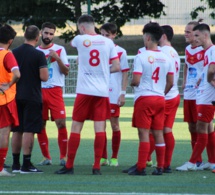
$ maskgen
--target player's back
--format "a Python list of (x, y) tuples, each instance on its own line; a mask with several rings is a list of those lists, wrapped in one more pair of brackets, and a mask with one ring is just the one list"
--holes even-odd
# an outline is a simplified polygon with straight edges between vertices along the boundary
[(154, 95), (160, 96), (164, 96), (164, 92), (166, 84), (166, 75), (169, 74), (173, 74), (173, 69), (171, 65), (170, 61), (167, 55), (166, 56), (163, 52), (159, 51), (146, 50), (146, 51), (139, 54), (135, 57), (134, 66), (134, 74), (142, 74), (141, 80), (139, 86), (135, 88), (135, 93), (139, 96), (156, 96)]
[(78, 66), (79, 66), (78, 70), (77, 93), (87, 94), (91, 95), (108, 97), (109, 86), (110, 68), (110, 61), (113, 59), (119, 58), (118, 57), (113, 41), (100, 35), (89, 35), (78, 35), (72, 40), (71, 45), (77, 48), (78, 52)]
[(162, 48), (161, 46), (161, 51), (165, 53), (170, 59), (171, 63), (173, 67), (174, 73), (174, 81), (173, 86), (170, 91), (166, 94), (165, 99), (171, 99), (175, 97), (179, 94), (178, 86), (178, 82), (180, 70), (180, 58), (176, 50), (171, 46), (163, 46)]

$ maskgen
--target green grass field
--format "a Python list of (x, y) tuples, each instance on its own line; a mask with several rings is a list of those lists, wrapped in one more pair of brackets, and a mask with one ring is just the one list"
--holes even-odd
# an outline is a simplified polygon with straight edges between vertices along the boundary
[[(54, 172), (60, 168), (59, 163), (59, 152), (57, 144), (57, 130), (53, 122), (48, 122), (47, 130), (50, 142), (50, 149), (53, 161), (53, 165), (39, 167), (45, 172), (42, 174), (32, 174), (22, 175), (17, 173), (15, 177), (9, 178), (0, 178), (0, 194), (96, 194), (153, 194), (215, 194), (215, 175), (211, 171), (179, 172), (174, 171), (172, 174), (164, 174), (161, 176), (151, 176), (152, 168), (147, 168), (147, 176), (130, 176), (121, 172), (124, 169), (135, 163), (137, 159), (137, 151), (138, 143), (137, 130), (131, 127), (131, 120), (133, 109), (133, 99), (127, 99), (126, 105), (121, 110), (120, 127), (121, 125), (122, 137), (121, 146), (119, 154), (119, 167), (101, 167), (102, 176), (94, 176), (91, 171), (93, 160), (93, 142), (94, 138), (93, 123), (90, 121), (85, 122), (81, 138), (81, 143), (75, 161), (75, 171), (74, 175), (55, 175)], [(191, 152), (190, 141), (190, 136), (187, 129), (187, 124), (183, 122), (183, 117), (182, 106), (178, 110), (173, 131), (176, 139), (176, 144), (172, 164), (173, 171), (178, 166), (189, 160)], [(66, 99), (67, 123), (68, 132), (70, 132), (71, 122), (71, 116), (73, 103), (73, 99)], [(35, 165), (42, 160), (42, 156), (36, 138), (32, 157), (32, 161)], [(111, 131), (109, 122), (107, 122), (109, 157), (111, 154), (111, 144), (110, 146)], [(11, 150), (9, 150), (6, 163), (11, 166), (12, 159)], [(205, 151), (202, 158), (207, 161)], [(155, 156), (153, 153), (153, 160), (155, 163)]]

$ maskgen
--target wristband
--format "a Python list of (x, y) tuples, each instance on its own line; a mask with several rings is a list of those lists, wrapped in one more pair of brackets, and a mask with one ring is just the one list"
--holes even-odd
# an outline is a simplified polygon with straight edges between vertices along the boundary
[(126, 91), (120, 91), (122, 92), (119, 94), (124, 95), (126, 94)]

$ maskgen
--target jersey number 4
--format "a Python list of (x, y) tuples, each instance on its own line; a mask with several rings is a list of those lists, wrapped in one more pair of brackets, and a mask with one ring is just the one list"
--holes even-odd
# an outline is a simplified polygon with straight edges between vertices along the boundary
[(153, 78), (151, 79), (155, 81), (155, 83), (157, 83), (159, 79), (159, 75), (160, 67), (157, 67), (154, 71), (151, 78)]
[(99, 54), (100, 54), (98, 50), (92, 50), (90, 51), (90, 55), (89, 64), (92, 66), (98, 66), (100, 63)]

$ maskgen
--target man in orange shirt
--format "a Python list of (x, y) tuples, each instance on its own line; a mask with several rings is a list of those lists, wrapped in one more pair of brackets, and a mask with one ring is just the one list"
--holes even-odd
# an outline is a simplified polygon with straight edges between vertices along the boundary
[(8, 25), (0, 26), (0, 111), (1, 115), (0, 120), (0, 176), (14, 176), (14, 174), (9, 173), (4, 168), (4, 164), (8, 150), (9, 138), (11, 126), (18, 126), (18, 117), (16, 104), (15, 100), (16, 90), (16, 82), (20, 79), (20, 74), (17, 62), (14, 56), (8, 49), (12, 43), (16, 35), (16, 33), (12, 27)]

